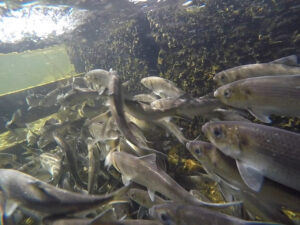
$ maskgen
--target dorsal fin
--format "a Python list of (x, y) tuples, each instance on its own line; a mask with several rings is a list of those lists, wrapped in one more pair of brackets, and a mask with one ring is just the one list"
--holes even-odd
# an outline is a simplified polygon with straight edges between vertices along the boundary
[(37, 201), (43, 201), (51, 203), (57, 202), (55, 203), (60, 203), (60, 199), (56, 198), (58, 197), (54, 195), (56, 194), (51, 193), (53, 192), (47, 185), (42, 183), (43, 182), (37, 181), (33, 181), (28, 184), (31, 189), (34, 193), (36, 197)]
[(299, 66), (297, 56), (295, 55), (291, 55), (286, 57), (280, 58), (279, 59), (269, 62), (272, 63), (279, 64), (283, 64), (293, 66)]
[(139, 157), (139, 159), (144, 161), (151, 165), (152, 166), (156, 169), (157, 169), (156, 158), (156, 154), (152, 153), (154, 154), (151, 154)]

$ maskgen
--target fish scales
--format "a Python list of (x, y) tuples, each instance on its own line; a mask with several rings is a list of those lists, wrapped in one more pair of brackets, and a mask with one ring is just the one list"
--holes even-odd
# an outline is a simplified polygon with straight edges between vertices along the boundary
[(300, 168), (300, 152), (299, 148), (300, 142), (300, 134), (295, 133), (281, 129), (263, 125), (245, 122), (223, 121), (221, 122), (210, 122), (205, 124), (202, 128), (208, 139), (224, 153), (236, 159), (239, 165), (252, 168), (260, 174), (297, 190), (300, 190), (300, 176), (299, 172)]
[(250, 91), (254, 94), (256, 94), (262, 97), (267, 96), (282, 97), (280, 98), (287, 97), (299, 97), (300, 93), (300, 91), (298, 87), (300, 86), (300, 75), (296, 75), (294, 76), (279, 76), (275, 78), (271, 76), (267, 76), (256, 78), (250, 78), (243, 80), (237, 81), (236, 84), (240, 83), (241, 87), (241, 88), (245, 88), (245, 92)]
[(271, 76), (257, 77), (240, 80), (234, 82), (220, 87), (214, 92), (214, 96), (219, 99), (223, 103), (235, 107), (248, 110), (255, 117), (265, 123), (269, 123), (272, 121), (268, 118), (272, 114), (280, 116), (300, 116), (300, 106), (299, 102), (300, 92), (300, 75), (288, 75), (284, 76)]

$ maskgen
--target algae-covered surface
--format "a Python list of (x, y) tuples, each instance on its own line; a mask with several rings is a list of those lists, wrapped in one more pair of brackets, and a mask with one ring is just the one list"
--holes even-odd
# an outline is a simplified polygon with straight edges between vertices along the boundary
[(73, 64), (71, 64), (70, 60), (67, 54), (64, 46), (60, 45), (43, 49), (23, 52), (22, 53), (18, 53), (0, 54), (0, 94), (11, 92), (29, 87), (38, 85), (57, 80), (75, 74), (75, 70)]

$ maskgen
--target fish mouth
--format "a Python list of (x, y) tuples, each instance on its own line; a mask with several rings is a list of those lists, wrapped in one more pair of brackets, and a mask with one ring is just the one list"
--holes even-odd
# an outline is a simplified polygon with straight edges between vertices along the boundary
[(215, 91), (214, 92), (214, 97), (218, 97), (219, 93), (219, 91), (217, 90)]
[(207, 127), (207, 123), (203, 125), (201, 129), (204, 134), (206, 134), (208, 128)]
[(151, 207), (148, 211), (151, 218), (155, 218), (156, 213), (155, 212), (155, 208), (153, 208), (156, 206)]
[(188, 142), (186, 143), (186, 147), (189, 151), (191, 147), (191, 142)]

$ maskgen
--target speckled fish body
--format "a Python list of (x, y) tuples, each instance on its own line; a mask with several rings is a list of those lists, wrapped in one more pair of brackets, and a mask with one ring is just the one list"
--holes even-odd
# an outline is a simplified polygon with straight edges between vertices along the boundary
[(258, 119), (266, 123), (271, 123), (269, 116), (272, 114), (280, 116), (300, 116), (300, 106), (299, 102), (300, 96), (300, 75), (291, 75), (287, 76), (269, 76), (250, 78), (237, 81), (220, 87), (215, 91), (214, 96), (227, 105), (247, 110)]
[(257, 191), (259, 190), (263, 181), (263, 177), (265, 176), (273, 180), (297, 190), (300, 191), (300, 163), (299, 165), (300, 157), (300, 134), (295, 133), (281, 129), (268, 126), (245, 122), (223, 121), (211, 122), (205, 124), (202, 129), (208, 139), (225, 154), (235, 159), (241, 175), (247, 185)]
[[(239, 173), (234, 160), (224, 154), (213, 145), (207, 142), (199, 141), (191, 141), (187, 143), (187, 148), (197, 160), (199, 160), (204, 167), (205, 167), (206, 171), (214, 177), (217, 182), (224, 182), (233, 188), (240, 189), (243, 193), (248, 192), (254, 197), (257, 201), (261, 201), (280, 209), (283, 206), (288, 209), (296, 211), (300, 211), (300, 197), (297, 197), (296, 191), (294, 191), (270, 180), (266, 180), (263, 185), (259, 192), (253, 192), (243, 181)], [(243, 199), (244, 205), (247, 205), (245, 201)]]
[(297, 55), (290, 55), (292, 56), (285, 57), (268, 63), (252, 64), (244, 65), (235, 67), (222, 71), (218, 73), (214, 76), (214, 80), (219, 86), (223, 85), (239, 80), (252, 77), (267, 76), (289, 75), (300, 74), (300, 69), (299, 64), (297, 64)]

